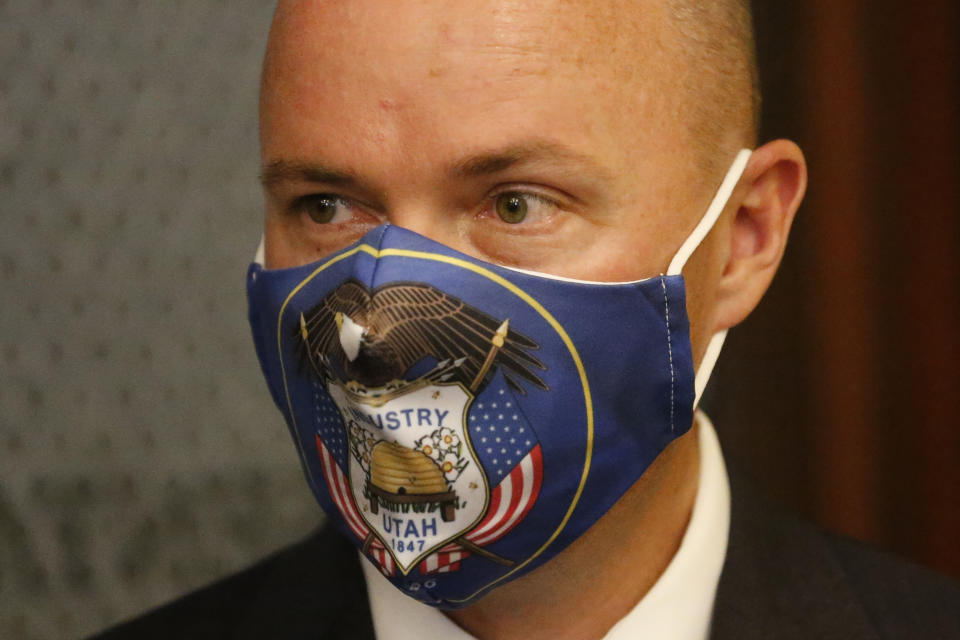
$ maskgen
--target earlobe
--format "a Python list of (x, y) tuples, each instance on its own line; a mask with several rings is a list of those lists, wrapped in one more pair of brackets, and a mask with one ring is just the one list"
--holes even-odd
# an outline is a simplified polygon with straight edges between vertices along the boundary
[(796, 144), (787, 140), (775, 140), (757, 149), (752, 156), (741, 182), (742, 196), (730, 206), (736, 206), (731, 223), (726, 262), (717, 288), (716, 330), (726, 329), (740, 323), (757, 305), (769, 286), (784, 253), (788, 234), (795, 214), (802, 200), (806, 188), (807, 176), (806, 164), (802, 152)]

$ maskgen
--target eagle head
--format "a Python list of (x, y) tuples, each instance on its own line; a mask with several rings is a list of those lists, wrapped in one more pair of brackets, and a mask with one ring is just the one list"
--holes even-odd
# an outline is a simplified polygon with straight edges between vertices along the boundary
[(341, 346), (349, 361), (352, 362), (356, 359), (360, 352), (361, 346), (368, 329), (341, 312), (336, 312), (335, 319), (338, 329), (338, 333)]

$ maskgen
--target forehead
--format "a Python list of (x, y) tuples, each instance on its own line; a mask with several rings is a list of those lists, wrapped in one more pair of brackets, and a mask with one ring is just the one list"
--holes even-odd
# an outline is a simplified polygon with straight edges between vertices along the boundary
[[(432, 133), (446, 141), (468, 143), (467, 126), (501, 125), (504, 138), (529, 131), (508, 131), (509, 127), (573, 132), (580, 130), (596, 139), (622, 140), (624, 132), (666, 134), (671, 75), (664, 70), (665, 13), (658, 2), (638, 0), (624, 2), (500, 1), (413, 1), (400, 3), (369, 0), (336, 2), (304, 0), (280, 3), (271, 36), (264, 76), (263, 123), (273, 138), (275, 124), (324, 127), (326, 137), (363, 131), (369, 140), (413, 142), (408, 138)], [(623, 125), (625, 109), (633, 118), (628, 128)], [(657, 126), (636, 126), (645, 119)]]
[(388, 54), (402, 59), (417, 58), (435, 73), (464, 62), (471, 64), (478, 59), (499, 59), (521, 64), (517, 71), (538, 72), (594, 65), (593, 71), (632, 72), (630, 63), (644, 53), (636, 48), (644, 42), (655, 44), (664, 14), (660, 3), (640, 0), (616, 1), (582, 0), (575, 2), (559, 0), (413, 0), (401, 3), (378, 0), (323, 1), (319, 0), (285, 0), (278, 5), (272, 40), (291, 38), (314, 54), (326, 52), (333, 58), (343, 54), (364, 55)]

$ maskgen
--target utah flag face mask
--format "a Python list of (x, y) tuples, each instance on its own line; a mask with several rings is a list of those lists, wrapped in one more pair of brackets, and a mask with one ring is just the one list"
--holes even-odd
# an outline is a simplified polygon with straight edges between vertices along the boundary
[(292, 432), (310, 488), (331, 520), (398, 589), (428, 604), (448, 608), (466, 607), (494, 587), (536, 568), (564, 549), (607, 512), (669, 443), (690, 429), (694, 407), (721, 345), (723, 335), (715, 337), (695, 382), (681, 269), (715, 222), (745, 168), (750, 152), (742, 151), (703, 220), (677, 254), (666, 275), (628, 283), (591, 283), (520, 271), (477, 260), (403, 228), (385, 225), (373, 229), (356, 244), (313, 264), (277, 271), (253, 263), (247, 276), (250, 320), (259, 359), (270, 389)]

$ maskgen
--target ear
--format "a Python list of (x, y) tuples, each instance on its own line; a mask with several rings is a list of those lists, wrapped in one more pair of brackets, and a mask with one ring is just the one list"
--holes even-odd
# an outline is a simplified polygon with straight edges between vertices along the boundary
[(789, 231), (806, 189), (807, 169), (803, 153), (795, 143), (787, 140), (775, 140), (757, 149), (752, 155), (738, 189), (742, 194), (731, 224), (726, 262), (716, 290), (715, 322), (717, 331), (739, 324), (753, 311), (768, 288), (783, 256)]

